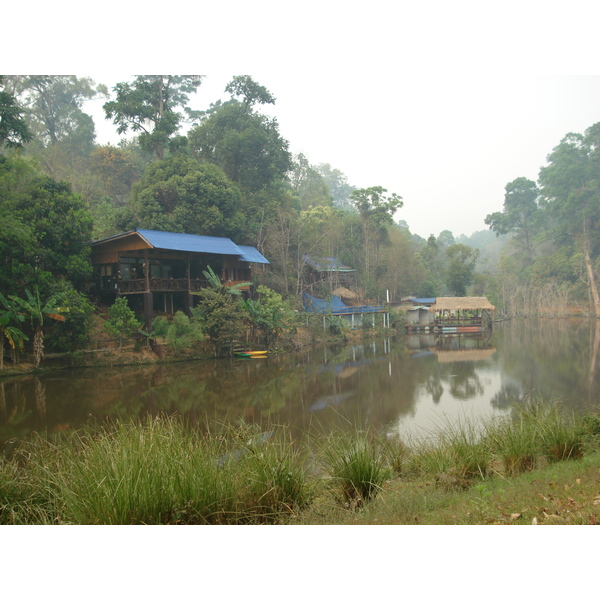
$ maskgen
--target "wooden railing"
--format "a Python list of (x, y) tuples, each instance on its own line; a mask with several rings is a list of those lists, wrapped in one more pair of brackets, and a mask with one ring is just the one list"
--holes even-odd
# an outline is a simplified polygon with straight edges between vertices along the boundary
[[(209, 281), (202, 279), (189, 280), (186, 278), (180, 279), (151, 279), (149, 283), (151, 289), (147, 290), (147, 284), (146, 279), (124, 280), (117, 281), (117, 291), (121, 294), (127, 294), (142, 293), (148, 291), (155, 292), (197, 292), (204, 288), (209, 287)], [(245, 281), (227, 281), (223, 284), (228, 288)], [(245, 286), (240, 289), (249, 289), (249, 286)]]

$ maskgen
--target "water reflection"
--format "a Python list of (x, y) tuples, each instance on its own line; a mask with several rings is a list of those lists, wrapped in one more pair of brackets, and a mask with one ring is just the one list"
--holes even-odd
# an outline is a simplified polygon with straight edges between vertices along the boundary
[(397, 340), (391, 338), (352, 347), (334, 347), (297, 354), (271, 356), (266, 360), (217, 360), (131, 368), (65, 370), (50, 375), (0, 380), (0, 445), (13, 438), (25, 438), (34, 431), (52, 433), (77, 428), (90, 421), (138, 419), (146, 415), (179, 414), (195, 426), (218, 422), (260, 422), (266, 420), (288, 424), (297, 436), (315, 427), (325, 432), (334, 427), (371, 426), (386, 430), (427, 429), (439, 418), (457, 418), (468, 414), (479, 418), (506, 412), (512, 403), (532, 393), (548, 398), (560, 398), (575, 408), (595, 402), (598, 386), (597, 364), (600, 339), (595, 323), (584, 321), (548, 321), (504, 322), (489, 336), (412, 336)]

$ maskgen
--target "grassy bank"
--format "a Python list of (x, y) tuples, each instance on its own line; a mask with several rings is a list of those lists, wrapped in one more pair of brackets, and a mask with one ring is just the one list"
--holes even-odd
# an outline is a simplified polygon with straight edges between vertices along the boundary
[(166, 418), (87, 431), (51, 440), (39, 438), (21, 445), (9, 458), (0, 461), (0, 524), (243, 524), (274, 523), (297, 524), (501, 524), (546, 523), (593, 524), (600, 522), (600, 418), (596, 413), (579, 416), (563, 411), (558, 405), (528, 402), (514, 409), (511, 417), (495, 420), (477, 428), (465, 422), (443, 429), (431, 440), (412, 443), (368, 432), (338, 433), (305, 441), (292, 440), (286, 428), (216, 427), (208, 434), (190, 430), (178, 419)]

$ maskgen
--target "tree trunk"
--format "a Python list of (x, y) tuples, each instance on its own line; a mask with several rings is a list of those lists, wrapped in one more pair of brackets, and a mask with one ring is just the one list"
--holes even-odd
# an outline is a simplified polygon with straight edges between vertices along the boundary
[(37, 329), (34, 335), (33, 344), (34, 364), (34, 368), (38, 368), (42, 360), (44, 352), (43, 339), (43, 332), (41, 329)]
[(589, 240), (589, 233), (587, 224), (587, 220), (584, 220), (584, 228), (585, 260), (588, 277), (588, 284), (593, 303), (594, 313), (597, 318), (600, 318), (600, 298), (596, 284), (589, 249), (590, 245)]

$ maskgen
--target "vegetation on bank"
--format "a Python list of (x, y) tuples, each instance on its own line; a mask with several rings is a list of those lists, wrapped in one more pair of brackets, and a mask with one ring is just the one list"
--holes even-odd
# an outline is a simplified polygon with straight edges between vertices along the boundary
[(600, 523), (600, 416), (596, 412), (576, 416), (557, 405), (530, 401), (513, 409), (512, 416), (485, 423), (480, 429), (466, 422), (446, 427), (430, 440), (402, 440), (370, 431), (338, 432), (327, 436), (293, 440), (285, 427), (212, 426), (207, 433), (189, 429), (176, 417), (149, 419), (142, 423), (116, 423), (110, 427), (24, 442), (0, 463), (0, 522), (4, 524), (141, 524), (376, 523), (399, 524), (430, 523), (552, 523), (593, 524)]

